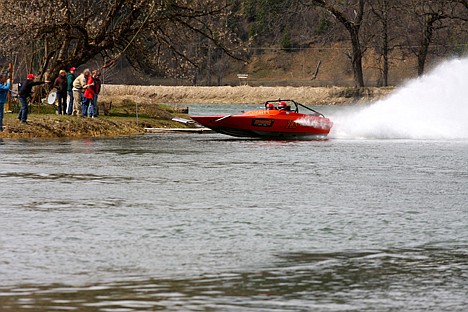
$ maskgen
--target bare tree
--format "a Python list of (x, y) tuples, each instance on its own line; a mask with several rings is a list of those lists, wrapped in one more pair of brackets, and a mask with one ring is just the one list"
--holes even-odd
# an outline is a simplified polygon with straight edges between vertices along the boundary
[[(457, 21), (462, 23), (466, 27), (467, 16), (466, 11), (463, 7), (467, 7), (467, 0), (446, 0), (430, 1), (410, 0), (404, 7), (406, 12), (409, 16), (413, 16), (413, 20), (415, 27), (408, 32), (410, 40), (407, 46), (414, 47), (413, 51), (417, 57), (418, 65), (418, 75), (420, 76), (424, 74), (427, 59), (430, 52), (429, 50), (435, 39), (435, 35), (443, 30), (447, 30), (452, 22)], [(441, 36), (436, 43), (440, 46), (452, 45), (445, 36)], [(416, 39), (417, 45), (412, 45), (411, 37), (415, 34), (419, 34)]]
[(323, 8), (336, 18), (345, 28), (349, 34), (352, 46), (352, 53), (350, 56), (352, 64), (354, 79), (357, 87), (364, 87), (363, 67), (362, 66), (363, 49), (361, 45), (360, 34), (360, 29), (362, 24), (365, 11), (366, 0), (360, 0), (340, 1), (328, 0), (330, 1), (320, 0), (301, 0), (302, 5), (314, 5)]
[(390, 53), (395, 47), (397, 45), (392, 43), (396, 41), (397, 36), (395, 33), (396, 25), (401, 19), (394, 9), (395, 3), (397, 1), (383, 0), (373, 0), (370, 5), (370, 9), (372, 13), (372, 16), (375, 20), (375, 27), (367, 29), (368, 31), (374, 33), (376, 39), (375, 50), (377, 51), (382, 64), (381, 70), (382, 74), (382, 86), (388, 86), (390, 62)]
[(54, 1), (40, 0), (7, 0), (0, 3), (0, 10), (2, 14), (2, 25), (4, 39), (0, 52), (7, 56), (16, 51), (22, 55), (25, 61), (21, 64), (30, 72), (53, 79), (60, 69), (83, 64), (98, 56), (107, 62), (102, 67), (110, 66), (119, 57), (124, 56), (138, 68), (146, 67), (152, 70), (169, 72), (168, 62), (184, 63), (176, 71), (190, 71), (190, 66), (197, 66), (197, 59), (186, 49), (195, 35), (205, 37), (230, 56), (235, 56), (234, 49), (238, 43), (233, 35), (226, 30), (219, 21), (226, 14), (229, 1), (221, 2), (214, 0), (94, 0), (79, 1), (59, 0)]

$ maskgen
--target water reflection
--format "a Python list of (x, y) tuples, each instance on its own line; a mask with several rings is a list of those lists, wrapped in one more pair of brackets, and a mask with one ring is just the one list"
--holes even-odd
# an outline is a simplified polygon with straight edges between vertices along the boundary
[(153, 311), (157, 310), (204, 311), (247, 311), (251, 310), (306, 311), (312, 310), (323, 311), (339, 310), (354, 311), (376, 311), (401, 309), (417, 311), (437, 310), (462, 311), (468, 302), (466, 295), (468, 288), (468, 246), (454, 246), (450, 248), (440, 248), (435, 245), (411, 249), (373, 250), (361, 252), (289, 253), (279, 255), (275, 264), (270, 267), (248, 272), (227, 272), (216, 274), (208, 274), (193, 278), (167, 279), (145, 279), (140, 276), (129, 276), (127, 280), (84, 286), (60, 285), (26, 285), (10, 288), (0, 288), (0, 305), (3, 311), (40, 311), (63, 310), (94, 311)]

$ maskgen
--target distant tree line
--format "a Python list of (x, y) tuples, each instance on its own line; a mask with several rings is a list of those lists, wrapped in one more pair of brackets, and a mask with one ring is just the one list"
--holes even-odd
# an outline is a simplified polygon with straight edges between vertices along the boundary
[(341, 42), (349, 45), (348, 57), (353, 70), (355, 86), (364, 87), (363, 56), (370, 50), (377, 54), (383, 78), (383, 85), (387, 85), (389, 68), (396, 50), (400, 51), (399, 55), (412, 54), (418, 58), (418, 75), (424, 74), (426, 62), (429, 56), (461, 55), (466, 52), (468, 40), (468, 0), (185, 0), (58, 0), (54, 1), (38, 0), (4, 0), (0, 5), (3, 41), (0, 47), (1, 65), (13, 62), (20, 72), (33, 72), (40, 77), (54, 79), (60, 70), (79, 66), (94, 60), (104, 68), (111, 68), (116, 61), (123, 57), (133, 67), (147, 75), (173, 77), (191, 80), (196, 85), (201, 78), (209, 85), (220, 84), (228, 65), (227, 58), (246, 62), (263, 48), (270, 47), (279, 48), (292, 53), (298, 49)]
[(284, 49), (293, 51), (302, 47), (339, 42), (349, 42), (350, 50), (348, 56), (353, 68), (355, 84), (359, 87), (364, 87), (364, 77), (362, 59), (367, 50), (373, 50), (378, 56), (383, 78), (383, 85), (388, 85), (388, 75), (392, 52), (397, 49), (401, 51), (400, 55), (410, 53), (416, 55), (418, 62), (418, 75), (423, 75), (428, 56), (460, 55), (468, 50), (468, 0), (286, 0), (239, 0), (243, 9), (242, 17), (243, 31), (240, 36), (245, 40), (253, 38), (251, 46), (279, 46)]

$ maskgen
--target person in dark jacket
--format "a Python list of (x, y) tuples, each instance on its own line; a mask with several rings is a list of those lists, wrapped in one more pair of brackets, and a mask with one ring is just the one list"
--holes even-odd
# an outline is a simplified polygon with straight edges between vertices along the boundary
[(98, 96), (100, 92), (102, 83), (100, 79), (101, 75), (101, 73), (99, 70), (95, 70), (92, 72), (92, 76), (94, 81), (94, 91), (95, 91), (93, 99), (94, 107), (95, 108), (94, 117), (98, 117), (99, 113), (98, 104)]
[(27, 75), (27, 80), (23, 83), (19, 92), (18, 93), (21, 106), (18, 118), (21, 122), (27, 124), (28, 110), (28, 99), (31, 95), (32, 93), (32, 89), (34, 86), (43, 84), (47, 82), (48, 81), (34, 81), (35, 77), (32, 73)]
[(67, 91), (68, 83), (67, 79), (66, 72), (65, 70), (60, 70), (59, 75), (56, 79), (54, 83), (54, 88), (56, 88), (57, 92), (56, 91), (57, 96), (58, 106), (58, 114), (61, 115), (65, 115), (67, 112)]
[(68, 74), (67, 75), (68, 86), (67, 87), (68, 98), (67, 115), (72, 115), (73, 109), (73, 104), (74, 100), (73, 93), (73, 82), (75, 79), (76, 78), (75, 73), (76, 69), (75, 67), (71, 67)]

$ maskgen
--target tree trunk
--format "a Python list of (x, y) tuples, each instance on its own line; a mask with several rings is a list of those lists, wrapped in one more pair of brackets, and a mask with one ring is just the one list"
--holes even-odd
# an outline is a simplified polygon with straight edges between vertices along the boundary
[(352, 48), (353, 53), (352, 54), (352, 61), (354, 77), (356, 87), (364, 87), (364, 82), (362, 64), (362, 51), (359, 38), (359, 34), (358, 27), (354, 27), (349, 30), (351, 36)]
[(343, 25), (350, 35), (351, 42), (352, 46), (352, 52), (351, 59), (356, 87), (364, 87), (364, 82), (362, 64), (362, 50), (359, 35), (360, 26), (362, 22), (364, 12), (365, 0), (359, 0), (357, 4), (357, 10), (354, 10), (355, 14), (352, 20), (345, 15), (345, 13), (339, 10), (331, 4), (326, 2), (323, 0), (312, 0), (312, 3), (327, 10), (331, 14)]
[(426, 22), (423, 34), (422, 42), (417, 56), (418, 62), (418, 76), (422, 76), (424, 74), (425, 64), (428, 52), (429, 46), (432, 40), (433, 30), (433, 23), (437, 20), (431, 14), (426, 20)]
[(388, 4), (387, 0), (383, 0), (382, 21), (382, 36), (382, 45), (383, 67), (383, 86), (388, 86), (389, 63), (389, 54), (390, 50), (389, 45), (389, 36), (388, 13)]
[(388, 86), (389, 65), (389, 49), (388, 38), (388, 34), (385, 30), (384, 34), (383, 45), (383, 86)]

